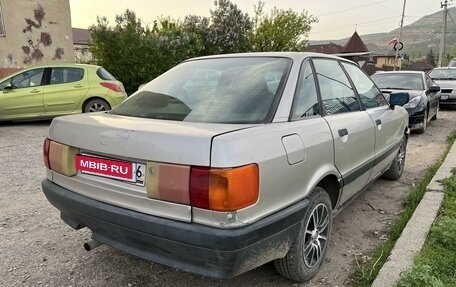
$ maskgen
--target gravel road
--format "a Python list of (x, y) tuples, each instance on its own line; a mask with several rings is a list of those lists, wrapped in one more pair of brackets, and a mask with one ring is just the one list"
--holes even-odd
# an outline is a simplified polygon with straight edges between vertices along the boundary
[(58, 211), (46, 199), (41, 190), (40, 182), (45, 176), (45, 169), (42, 163), (42, 144), (49, 122), (21, 123), (0, 123), (0, 286), (193, 286), (347, 286), (347, 276), (356, 269), (356, 260), (361, 261), (366, 259), (366, 254), (385, 239), (388, 228), (401, 211), (403, 202), (410, 190), (422, 179), (429, 165), (442, 155), (446, 138), (456, 125), (456, 111), (440, 111), (438, 119), (431, 124), (424, 135), (412, 134), (408, 147), (406, 166), (403, 177), (397, 182), (379, 180), (362, 194), (335, 219), (332, 237), (326, 261), (316, 278), (307, 284), (297, 284), (283, 278), (277, 274), (271, 264), (267, 264), (240, 276), (227, 280), (215, 280), (182, 272), (157, 264), (151, 263), (106, 246), (102, 246), (90, 252), (83, 250), (83, 243), (90, 238), (90, 231), (86, 229), (74, 231), (60, 220)]

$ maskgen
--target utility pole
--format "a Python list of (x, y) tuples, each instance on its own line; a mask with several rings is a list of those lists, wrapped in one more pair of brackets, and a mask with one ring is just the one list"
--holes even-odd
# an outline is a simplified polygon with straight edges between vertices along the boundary
[[(399, 43), (401, 42), (402, 34), (402, 33), (404, 18), (406, 4), (406, 0), (404, 0), (402, 14), (400, 25), (400, 32), (399, 37), (397, 41)], [(394, 66), (393, 70), (395, 71), (396, 70), (399, 53), (399, 50), (396, 50), (395, 57)]]
[(439, 53), (438, 62), (438, 66), (441, 67), (442, 65), (443, 58), (445, 57), (446, 37), (447, 24), (448, 4), (448, 0), (444, 0), (444, 2), (441, 2), (441, 8), (443, 8), (443, 19), (441, 37)]

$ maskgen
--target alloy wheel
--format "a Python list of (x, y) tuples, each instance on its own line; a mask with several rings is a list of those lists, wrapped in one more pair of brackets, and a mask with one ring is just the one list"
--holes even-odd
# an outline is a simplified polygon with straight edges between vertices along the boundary
[(398, 171), (402, 172), (403, 169), (405, 164), (406, 148), (406, 144), (405, 140), (402, 140), (398, 155), (397, 154), (397, 159)]
[(105, 105), (98, 103), (93, 103), (89, 108), (89, 112), (93, 112), (106, 111), (106, 109)]
[(311, 268), (319, 264), (322, 259), (323, 255), (323, 251), (325, 250), (328, 238), (330, 217), (329, 219), (329, 212), (325, 204), (318, 204), (313, 210), (309, 219), (306, 226), (304, 245), (303, 252), (304, 257), (304, 261), (307, 267)]

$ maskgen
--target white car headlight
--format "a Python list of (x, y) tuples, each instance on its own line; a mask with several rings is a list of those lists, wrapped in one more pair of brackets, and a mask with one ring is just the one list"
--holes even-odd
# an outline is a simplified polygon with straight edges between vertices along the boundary
[(421, 97), (419, 96), (412, 98), (408, 103), (404, 105), (404, 108), (409, 108), (413, 109), (413, 108), (417, 107), (417, 106), (419, 103), (421, 99)]

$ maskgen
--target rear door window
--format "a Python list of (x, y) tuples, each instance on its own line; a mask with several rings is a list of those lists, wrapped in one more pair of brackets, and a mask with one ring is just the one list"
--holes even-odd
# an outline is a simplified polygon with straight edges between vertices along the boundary
[(313, 71), (309, 60), (305, 60), (301, 68), (298, 84), (295, 96), (295, 104), (293, 108), (292, 115), (291, 119), (297, 119), (314, 116), (320, 114), (320, 110), (315, 80)]
[(343, 62), (342, 64), (346, 70), (350, 77), (357, 91), (364, 108), (373, 108), (388, 105), (388, 104), (382, 93), (375, 85), (369, 77), (358, 67), (353, 64)]
[(59, 84), (75, 82), (82, 80), (84, 76), (84, 69), (80, 68), (60, 67), (53, 67), (51, 73), (50, 84)]
[(322, 103), (327, 115), (334, 114), (351, 112), (361, 110), (355, 92), (338, 61), (330, 59), (314, 59), (315, 70), (319, 85)]

